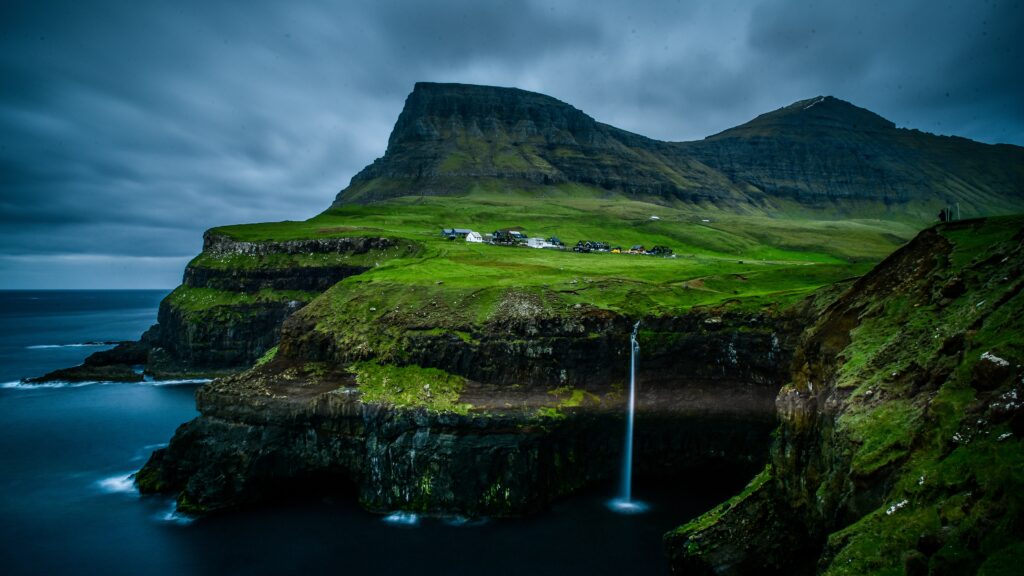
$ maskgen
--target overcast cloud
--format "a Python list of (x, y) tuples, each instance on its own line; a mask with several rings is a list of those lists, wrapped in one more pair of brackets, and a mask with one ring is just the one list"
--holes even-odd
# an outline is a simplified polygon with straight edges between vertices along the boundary
[(179, 281), (184, 263), (200, 249), (202, 230), (221, 224), (307, 218), (325, 209), (356, 172), (383, 153), (393, 123), (415, 81), (459, 82), (514, 86), (550, 94), (607, 123), (662, 140), (696, 140), (800, 99), (828, 93), (873, 110), (902, 126), (996, 143), (1024, 144), (1024, 42), (1019, 37), (1024, 3), (1011, 1), (685, 1), (601, 3), (593, 1), (466, 0), (334, 2), (73, 2), (4, 0), (0, 14), (0, 287), (171, 287)]

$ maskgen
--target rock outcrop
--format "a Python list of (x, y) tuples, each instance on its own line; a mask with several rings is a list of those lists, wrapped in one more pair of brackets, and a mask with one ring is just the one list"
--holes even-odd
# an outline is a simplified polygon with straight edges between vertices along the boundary
[(667, 535), (666, 542), (677, 574), (803, 573), (856, 574), (903, 571), (910, 574), (1004, 573), (1020, 556), (1024, 539), (1021, 463), (1024, 459), (1020, 436), (1024, 428), (1024, 371), (1020, 337), (1024, 332), (1024, 219), (1016, 218), (956, 222), (925, 231), (841, 295), (807, 333), (794, 358), (792, 382), (781, 389), (776, 402), (780, 422), (767, 470), (745, 492), (723, 506)]
[(120, 343), (112, 350), (99, 352), (89, 356), (81, 366), (55, 371), (33, 380), (95, 380), (140, 381), (147, 375), (161, 378), (218, 376), (245, 369), (278, 342), (282, 323), (316, 296), (345, 278), (366, 272), (377, 259), (415, 252), (415, 247), (408, 242), (381, 237), (352, 236), (276, 241), (242, 241), (212, 230), (204, 234), (204, 250), (185, 269), (182, 285), (161, 302), (158, 312), (158, 322), (137, 341)]

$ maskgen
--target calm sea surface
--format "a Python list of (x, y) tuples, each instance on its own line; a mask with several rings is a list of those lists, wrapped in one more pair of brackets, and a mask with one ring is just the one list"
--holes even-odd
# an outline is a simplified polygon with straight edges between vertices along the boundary
[(196, 416), (193, 401), (195, 384), (126, 384), (110, 383), (37, 387), (20, 384), (20, 379), (79, 363), (89, 354), (104, 347), (89, 343), (133, 339), (154, 322), (162, 291), (0, 291), (0, 574), (40, 574), (370, 574), (519, 575), (610, 574), (661, 574), (667, 571), (660, 540), (665, 531), (707, 509), (738, 488), (736, 482), (702, 479), (655, 487), (638, 478), (634, 492), (652, 506), (645, 515), (615, 515), (604, 506), (615, 487), (601, 487), (561, 503), (545, 514), (522, 520), (461, 521), (402, 517), (387, 519), (364, 512), (349, 498), (292, 502), (195, 521), (175, 516), (170, 499), (139, 496), (127, 476), (143, 464), (151, 451), (167, 442), (178, 425)]

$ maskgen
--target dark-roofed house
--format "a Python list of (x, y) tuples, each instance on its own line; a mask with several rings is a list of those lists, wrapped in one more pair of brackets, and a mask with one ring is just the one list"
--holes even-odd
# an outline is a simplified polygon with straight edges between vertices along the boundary
[(469, 229), (455, 228), (442, 228), (442, 237), (450, 240), (454, 240), (459, 238), (463, 239), (473, 231)]

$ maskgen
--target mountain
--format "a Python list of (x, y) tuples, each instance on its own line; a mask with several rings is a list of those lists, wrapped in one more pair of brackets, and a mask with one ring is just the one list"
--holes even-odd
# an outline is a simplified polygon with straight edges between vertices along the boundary
[(762, 115), (745, 124), (695, 142), (662, 142), (600, 123), (574, 107), (548, 96), (517, 89), (456, 84), (416, 83), (391, 134), (386, 153), (354, 177), (349, 187), (339, 192), (334, 206), (412, 195), (461, 195), (486, 182), (502, 188), (532, 188), (573, 183), (665, 204), (710, 202), (735, 211), (770, 210), (793, 206), (827, 210), (859, 208), (910, 211), (916, 217), (932, 217), (942, 206), (959, 202), (965, 214), (1007, 213), (1024, 209), (1024, 148), (1008, 145), (988, 145), (956, 137), (945, 137), (899, 128), (879, 115), (828, 95), (807, 99)]
[(551, 97), (518, 89), (456, 84), (417, 83), (396, 123), (384, 155), (354, 177), (350, 186), (339, 195), (336, 204), (364, 202), (411, 194), (441, 195), (465, 192), (482, 178), (497, 178), (523, 186), (578, 183), (611, 190), (663, 198), (729, 198), (742, 201), (745, 187), (736, 185), (698, 161), (669, 158), (672, 146), (595, 121), (579, 110)]

